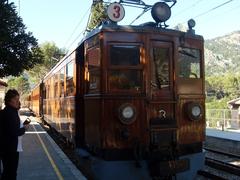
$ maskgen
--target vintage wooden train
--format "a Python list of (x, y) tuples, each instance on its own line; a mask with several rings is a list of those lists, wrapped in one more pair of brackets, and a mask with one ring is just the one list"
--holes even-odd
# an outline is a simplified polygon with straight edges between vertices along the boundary
[(103, 25), (91, 32), (84, 38), (76, 49), (62, 59), (44, 78), (41, 83), (32, 90), (31, 99), (31, 107), (34, 112), (43, 117), (46, 122), (74, 144), (84, 158), (94, 175), (95, 179), (151, 179), (152, 177), (171, 178), (175, 176), (179, 179), (192, 179), (204, 163), (204, 155), (202, 148), (205, 137), (205, 102), (204, 79), (204, 42), (203, 37), (195, 34), (191, 26), (189, 30), (185, 32), (158, 27), (148, 24), (137, 26), (122, 26), (114, 24)]

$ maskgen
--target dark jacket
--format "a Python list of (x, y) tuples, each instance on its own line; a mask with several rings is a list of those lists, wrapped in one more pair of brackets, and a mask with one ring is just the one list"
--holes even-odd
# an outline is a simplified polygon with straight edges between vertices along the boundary
[(1, 133), (1, 151), (4, 152), (16, 152), (17, 150), (18, 140), (18, 136), (20, 136), (24, 134), (25, 132), (25, 128), (20, 128), (20, 119), (18, 114), (18, 110), (12, 107), (8, 106), (7, 106), (2, 110), (0, 119)]

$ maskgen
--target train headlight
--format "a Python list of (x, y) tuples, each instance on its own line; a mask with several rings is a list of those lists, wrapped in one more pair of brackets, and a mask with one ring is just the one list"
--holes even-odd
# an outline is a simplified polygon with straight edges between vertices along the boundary
[(151, 14), (153, 18), (157, 23), (161, 22), (165, 22), (166, 21), (170, 18), (171, 14), (171, 12), (170, 8), (166, 3), (162, 2), (158, 2), (154, 4), (151, 11)]
[(203, 110), (202, 106), (198, 103), (194, 102), (189, 102), (191, 103), (187, 103), (186, 110), (187, 110), (187, 114), (190, 120), (197, 121), (195, 120), (200, 120), (203, 114)]
[(119, 120), (124, 124), (130, 124), (134, 122), (136, 118), (136, 111), (135, 107), (131, 104), (126, 103), (126, 104), (121, 105), (119, 108)]

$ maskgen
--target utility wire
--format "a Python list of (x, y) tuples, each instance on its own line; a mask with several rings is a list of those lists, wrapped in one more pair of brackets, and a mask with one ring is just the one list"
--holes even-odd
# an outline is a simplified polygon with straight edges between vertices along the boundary
[[(210, 12), (215, 10), (231, 2), (235, 0), (229, 0), (225, 2), (210, 9), (204, 12), (197, 15), (198, 16), (193, 17), (193, 19), (195, 19), (204, 15), (210, 13)], [(183, 24), (187, 22), (188, 21), (185, 21), (178, 24)]]
[[(78, 35), (68, 47), (67, 49), (71, 49), (69, 48), (78, 40), (80, 36), (84, 34), (87, 30), (87, 27), (89, 23), (91, 15), (91, 12), (88, 17), (87, 23), (85, 29), (82, 30), (84, 31), (81, 31)], [(93, 3), (88, 9), (86, 13), (85, 12), (85, 16), (87, 12), (91, 9), (92, 9), (93, 5)]]
[(197, 18), (206, 14), (221, 7), (235, 0), (230, 0), (228, 1), (227, 1), (221, 4), (206, 11), (194, 17), (195, 18)]
[(197, 2), (195, 2), (191, 5), (177, 13), (172, 17), (175, 17), (183, 13), (184, 13), (190, 9), (194, 7), (198, 4), (204, 0), (197, 0)]
[(143, 10), (141, 14), (136, 17), (130, 24), (131, 25), (145, 13), (149, 10), (151, 9), (149, 8), (147, 8)]
[[(84, 14), (80, 21), (78, 23), (75, 27), (73, 31), (67, 40), (64, 44), (67, 45), (71, 39), (78, 28), (83, 21), (83, 19), (87, 14), (90, 9), (91, 9), (91, 5)], [(71, 45), (73, 44), (72, 42)]]
[(218, 17), (220, 15), (225, 14), (230, 12), (231, 13), (235, 11), (236, 9), (240, 8), (240, 5), (236, 6), (234, 6), (234, 7), (223, 12), (219, 12), (221, 13), (215, 15), (212, 17), (213, 19), (208, 19), (208, 22), (210, 20), (214, 20), (214, 16), (215, 17)]

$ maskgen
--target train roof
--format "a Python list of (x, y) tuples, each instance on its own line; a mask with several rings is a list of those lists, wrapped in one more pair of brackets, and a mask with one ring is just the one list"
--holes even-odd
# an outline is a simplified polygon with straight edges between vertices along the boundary
[(154, 33), (173, 34), (174, 34), (177, 36), (183, 35), (199, 39), (203, 39), (203, 36), (199, 35), (196, 35), (196, 34), (189, 31), (186, 32), (174, 29), (163, 28), (161, 27), (156, 27), (156, 24), (153, 22), (148, 22), (143, 24), (137, 25), (118, 25), (113, 23), (109, 24), (104, 24), (95, 29), (90, 32), (80, 41), (78, 45), (81, 45), (84, 41), (97, 34), (101, 32), (123, 32), (127, 32), (131, 33), (132, 32), (145, 33), (149, 32)]

